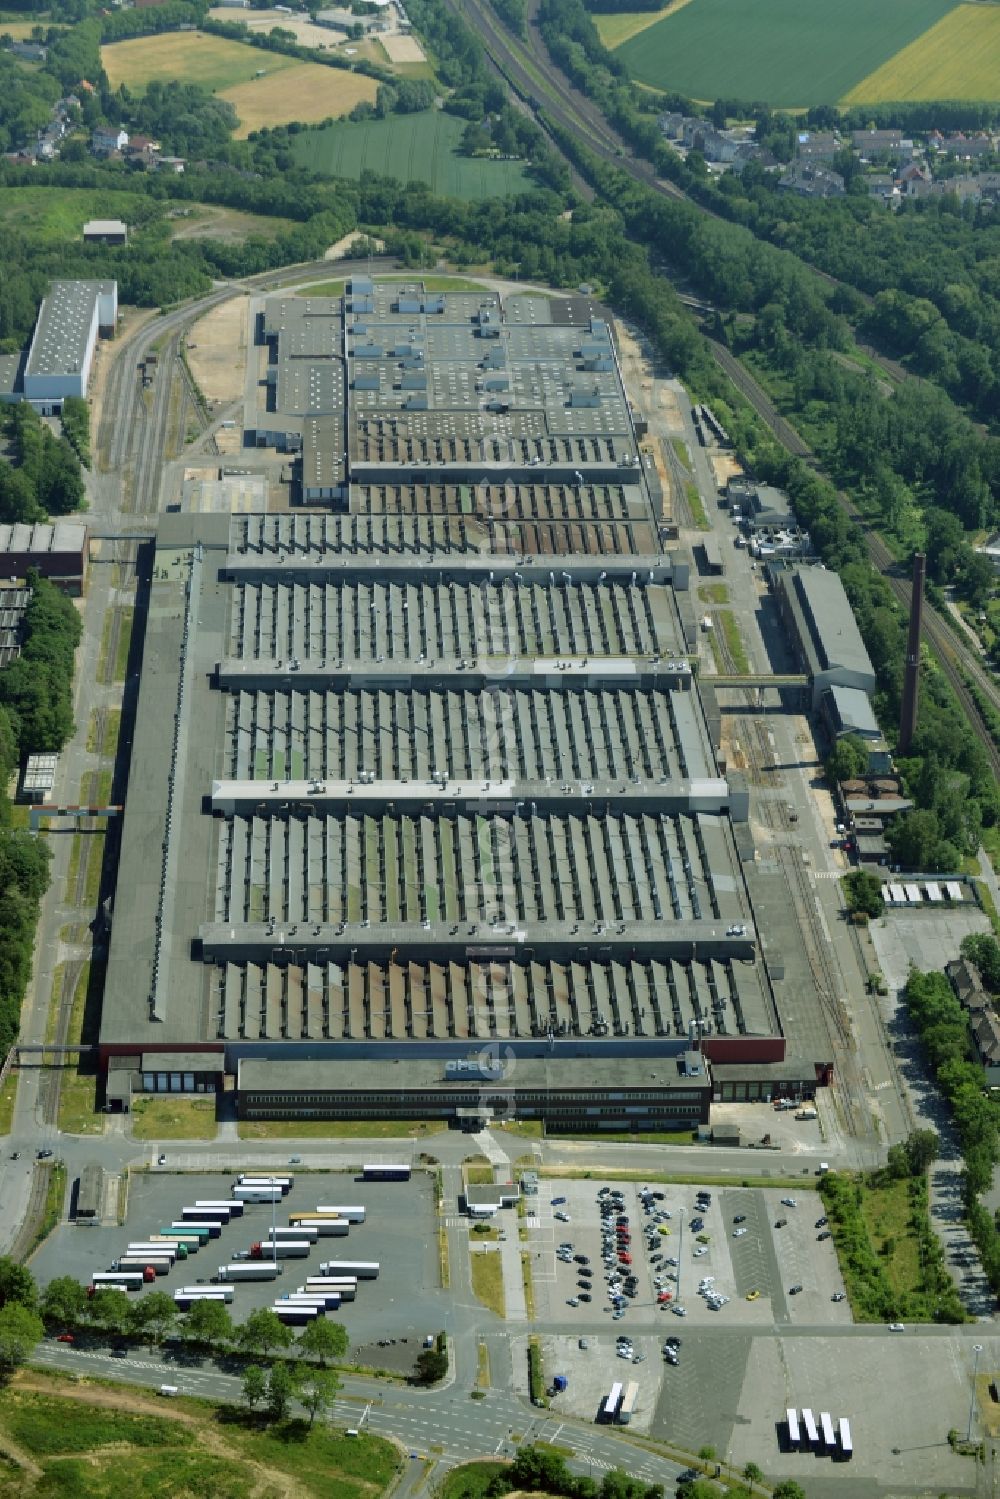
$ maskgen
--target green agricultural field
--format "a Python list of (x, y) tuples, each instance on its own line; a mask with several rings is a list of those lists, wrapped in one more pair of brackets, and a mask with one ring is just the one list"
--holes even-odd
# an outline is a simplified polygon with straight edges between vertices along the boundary
[(407, 181), (423, 181), (438, 195), (474, 200), (517, 193), (531, 186), (521, 163), (470, 159), (457, 154), (463, 128), (462, 122), (436, 109), (422, 113), (357, 123), (336, 124), (319, 130), (304, 131), (293, 138), (293, 149), (301, 164), (328, 175), (357, 179), (365, 170)]
[(695, 0), (624, 43), (615, 53), (639, 81), (706, 101), (721, 97), (766, 101), (772, 105), (792, 108), (835, 103), (954, 8), (955, 0), (840, 0), (834, 5), (818, 0)]

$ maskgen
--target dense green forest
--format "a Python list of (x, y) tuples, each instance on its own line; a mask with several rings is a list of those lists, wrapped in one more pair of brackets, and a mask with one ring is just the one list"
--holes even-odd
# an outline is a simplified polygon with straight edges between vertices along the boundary
[(5, 1056), (18, 1032), (21, 1004), (30, 974), (39, 903), (47, 885), (49, 852), (45, 842), (11, 826), (11, 804), (7, 788), (29, 752), (60, 750), (73, 732), (72, 689), (75, 650), (81, 635), (80, 618), (72, 602), (48, 582), (33, 575), (27, 581), (33, 593), (24, 616), (22, 655), (0, 672), (0, 1057)]

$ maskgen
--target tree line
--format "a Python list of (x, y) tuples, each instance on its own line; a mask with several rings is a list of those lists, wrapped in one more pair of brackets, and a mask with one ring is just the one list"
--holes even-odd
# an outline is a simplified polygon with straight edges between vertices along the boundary
[(984, 1071), (973, 1050), (968, 1016), (943, 972), (911, 972), (905, 990), (907, 1012), (915, 1027), (936, 1082), (951, 1110), (963, 1159), (962, 1194), (967, 1227), (979, 1251), (984, 1271), (993, 1291), (1000, 1294), (1000, 1233), (996, 1219), (979, 1199), (992, 1187), (994, 1169), (1000, 1158), (1000, 1124), (995, 1103), (986, 1090)]
[(5, 1056), (19, 1032), (21, 1006), (31, 971), (35, 932), (41, 899), (48, 885), (49, 851), (44, 841), (12, 826), (12, 809), (8, 789), (27, 753), (61, 749), (73, 731), (72, 692), (74, 653), (81, 632), (80, 619), (71, 602), (46, 581), (33, 575), (27, 582), (33, 593), (23, 619), (21, 655), (0, 671), (0, 1057)]

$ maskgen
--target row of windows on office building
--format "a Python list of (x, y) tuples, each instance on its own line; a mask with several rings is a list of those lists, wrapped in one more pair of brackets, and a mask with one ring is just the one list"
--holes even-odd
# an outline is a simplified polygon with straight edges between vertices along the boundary
[(400, 1091), (383, 1093), (352, 1093), (348, 1095), (334, 1092), (318, 1093), (255, 1094), (244, 1093), (244, 1100), (251, 1105), (282, 1104), (301, 1106), (312, 1104), (351, 1107), (368, 1104), (431, 1108), (440, 1105), (445, 1111), (487, 1103), (513, 1103), (520, 1107), (539, 1105), (549, 1109), (554, 1107), (576, 1111), (591, 1108), (606, 1109), (609, 1104), (616, 1106), (610, 1112), (619, 1112), (633, 1105), (650, 1105), (659, 1110), (670, 1110), (677, 1104), (699, 1104), (704, 1090), (673, 1090), (669, 1093), (655, 1092), (592, 1093), (573, 1095), (548, 1092), (524, 1092), (487, 1087), (474, 1093), (453, 1094), (443, 1098)]

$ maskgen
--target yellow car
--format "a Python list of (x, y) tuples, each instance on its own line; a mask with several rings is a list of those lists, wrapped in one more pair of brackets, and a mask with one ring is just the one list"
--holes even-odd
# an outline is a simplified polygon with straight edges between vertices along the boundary
[(659, 1225), (657, 1231), (660, 1236), (669, 1236), (671, 1232), (670, 1228), (664, 1225)]
[(746, 1296), (746, 1300), (751, 1302), (759, 1299), (761, 1293), (759, 1290), (755, 1289), (748, 1292)]

